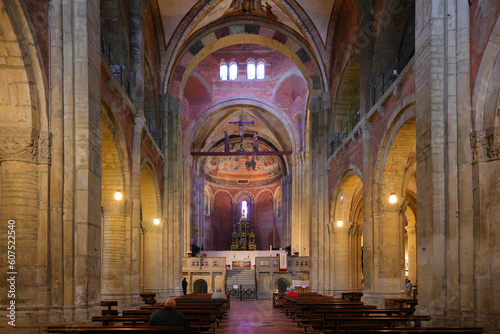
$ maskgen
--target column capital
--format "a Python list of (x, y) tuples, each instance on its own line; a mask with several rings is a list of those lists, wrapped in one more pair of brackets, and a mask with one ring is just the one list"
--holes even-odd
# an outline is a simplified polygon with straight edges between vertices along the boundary
[(155, 224), (153, 220), (144, 220), (146, 221), (141, 221), (141, 227), (146, 235), (146, 233), (160, 234), (162, 229), (162, 225), (161, 223), (157, 225)]
[(50, 163), (51, 155), (51, 143), (52, 137), (50, 133), (46, 132), (40, 132), (34, 128), (4, 127), (0, 127), (0, 161), (21, 161), (46, 163)]
[(115, 200), (117, 201), (110, 201), (102, 202), (102, 208), (103, 212), (102, 212), (104, 215), (109, 214), (124, 215), (125, 217), (127, 210), (127, 201), (125, 200), (119, 200), (121, 201)]

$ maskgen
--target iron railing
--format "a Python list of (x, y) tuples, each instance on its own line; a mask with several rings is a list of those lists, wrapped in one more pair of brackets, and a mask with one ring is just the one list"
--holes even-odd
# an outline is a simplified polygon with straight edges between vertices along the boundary
[(249, 300), (257, 300), (257, 289), (256, 287), (252, 288), (247, 287), (246, 289), (243, 285), (239, 285), (238, 288), (234, 288), (227, 289), (227, 286), (226, 289), (226, 293), (229, 293), (231, 301), (232, 300), (242, 300), (240, 301)]
[[(157, 144), (161, 151), (163, 151), (163, 136), (164, 134), (162, 130), (157, 130), (150, 118), (146, 117), (146, 125), (150, 134), (155, 142)], [(160, 120), (160, 124), (162, 123)]]
[(101, 33), (101, 52), (106, 60), (108, 65), (112, 71), (113, 75), (117, 77), (121, 85), (124, 87), (127, 94), (130, 98), (130, 90), (131, 74), (126, 68), (126, 67), (119, 62), (111, 47), (111, 44), (107, 42)]
[(359, 110), (354, 114), (352, 115), (343, 128), (340, 132), (336, 132), (334, 133), (334, 137), (330, 144), (330, 155), (332, 155), (335, 151), (342, 143), (345, 138), (347, 138), (350, 133), (358, 123), (360, 119), (360, 114)]

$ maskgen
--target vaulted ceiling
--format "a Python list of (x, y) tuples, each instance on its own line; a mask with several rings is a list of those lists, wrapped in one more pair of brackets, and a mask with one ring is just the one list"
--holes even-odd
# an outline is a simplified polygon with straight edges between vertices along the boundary
[[(218, 19), (225, 14), (233, 7), (240, 5), (241, 0), (217, 0), (211, 1), (185, 0), (181, 1), (175, 0), (158, 0), (165, 36), (165, 43), (169, 45), (175, 34), (181, 34), (186, 37), (195, 31)], [(255, 0), (256, 6), (262, 7), (266, 13), (271, 12), (282, 23), (290, 27), (303, 36), (318, 36), (322, 45), (325, 45), (332, 11), (336, 0)]]

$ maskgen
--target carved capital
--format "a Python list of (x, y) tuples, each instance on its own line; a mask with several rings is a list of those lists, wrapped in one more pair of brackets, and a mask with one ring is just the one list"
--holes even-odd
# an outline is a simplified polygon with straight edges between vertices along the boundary
[(0, 161), (12, 160), (19, 161), (37, 162), (38, 148), (38, 131), (34, 129), (30, 128), (2, 127), (0, 129)]
[(122, 200), (118, 201), (113, 201), (103, 202), (102, 204), (103, 214), (106, 215), (108, 214), (121, 215), (125, 216), (127, 211), (127, 205), (125, 200)]
[(493, 159), (494, 160), (500, 158), (500, 127), (491, 127), (486, 130), (485, 133), (486, 138), (487, 142), (487, 155), (489, 159)]
[(51, 156), (52, 138), (52, 134), (51, 134), (47, 132), (41, 132), (38, 141), (38, 161), (39, 163), (43, 163), (50, 164), (51, 162)]
[(483, 130), (479, 131), (476, 131), (471, 134), (470, 137), (472, 153), (473, 163), (477, 162), (484, 161), (487, 159), (487, 147), (486, 132)]
[(152, 221), (141, 221), (141, 228), (142, 228), (144, 233), (146, 234), (147, 233), (159, 234), (161, 231), (161, 223), (157, 225)]

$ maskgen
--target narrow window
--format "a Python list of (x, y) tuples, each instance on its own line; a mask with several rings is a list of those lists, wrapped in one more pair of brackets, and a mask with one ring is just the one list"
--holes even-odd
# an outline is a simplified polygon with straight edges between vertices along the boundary
[(237, 74), (238, 70), (237, 68), (237, 64), (233, 62), (233, 63), (230, 64), (229, 69), (229, 79), (232, 80), (236, 80), (237, 78)]
[(241, 212), (242, 218), (247, 218), (248, 209), (247, 202), (247, 201), (243, 201), (242, 204), (241, 208)]
[(255, 62), (253, 61), (249, 61), (247, 64), (247, 78), (248, 80), (252, 80), (255, 79)]
[(220, 80), (228, 80), (228, 68), (226, 63), (221, 63), (220, 68)]
[(264, 79), (265, 77), (265, 66), (264, 61), (259, 61), (257, 64), (257, 79)]

